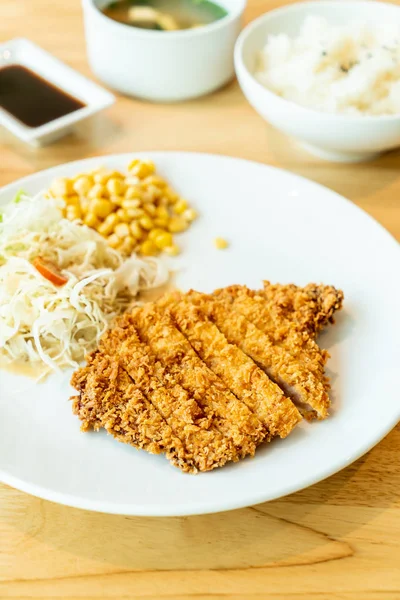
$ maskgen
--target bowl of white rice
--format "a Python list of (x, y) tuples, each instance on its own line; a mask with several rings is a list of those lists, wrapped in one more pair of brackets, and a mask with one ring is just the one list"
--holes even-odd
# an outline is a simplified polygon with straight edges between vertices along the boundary
[(320, 0), (290, 5), (267, 13), (249, 24), (240, 35), (235, 48), (235, 66), (239, 82), (247, 99), (262, 117), (287, 134), (297, 139), (312, 153), (329, 160), (348, 162), (368, 160), (380, 153), (400, 146), (400, 7), (380, 2), (360, 1)]

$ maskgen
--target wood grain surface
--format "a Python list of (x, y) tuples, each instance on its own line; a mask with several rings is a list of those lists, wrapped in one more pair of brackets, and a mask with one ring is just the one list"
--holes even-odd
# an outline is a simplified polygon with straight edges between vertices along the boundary
[[(0, 486), (0, 599), (77, 600), (112, 599), (167, 600), (395, 600), (400, 598), (400, 427), (396, 428), (371, 452), (340, 473), (319, 484), (278, 501), (228, 513), (196, 517), (159, 519), (110, 516), (72, 509), (37, 499), (5, 486)], [(165, 149), (195, 150), (237, 156), (279, 166), (319, 182), (352, 199), (400, 240), (400, 150), (388, 154), (371, 163), (356, 165), (331, 164), (308, 155), (293, 142), (271, 128), (248, 105), (234, 81), (224, 89), (208, 97), (182, 104), (156, 105), (119, 96), (116, 105), (67, 138), (48, 148), (34, 150), (16, 141), (0, 130), (0, 185), (45, 168), (79, 158), (119, 152)], [(91, 76), (85, 52), (80, 0), (0, 0), (0, 42), (24, 35), (84, 74)], [(277, 0), (251, 0), (246, 15), (247, 21), (282, 3)]]

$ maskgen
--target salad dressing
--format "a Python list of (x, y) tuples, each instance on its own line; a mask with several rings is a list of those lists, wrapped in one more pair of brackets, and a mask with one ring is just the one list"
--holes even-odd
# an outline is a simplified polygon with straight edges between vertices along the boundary
[(39, 379), (42, 380), (45, 375), (51, 371), (47, 366), (42, 363), (37, 362), (33, 363), (28, 361), (20, 360), (11, 361), (8, 359), (3, 358), (0, 353), (0, 367), (1, 369), (14, 375), (20, 375), (38, 381)]

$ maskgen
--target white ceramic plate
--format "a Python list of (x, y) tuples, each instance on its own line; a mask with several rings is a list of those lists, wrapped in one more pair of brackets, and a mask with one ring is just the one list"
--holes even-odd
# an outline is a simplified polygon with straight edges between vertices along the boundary
[[(255, 458), (205, 474), (193, 476), (183, 474), (160, 456), (153, 456), (117, 442), (105, 433), (80, 433), (78, 417), (73, 416), (68, 398), (73, 393), (68, 384), (70, 373), (50, 377), (44, 384), (34, 384), (28, 379), (0, 371), (0, 479), (15, 487), (43, 498), (78, 507), (112, 513), (161, 516), (198, 514), (238, 508), (276, 498), (306, 487), (342, 469), (374, 446), (400, 419), (400, 407), (398, 399), (399, 343), (400, 252), (397, 243), (384, 229), (352, 204), (331, 191), (298, 177), (270, 167), (225, 157), (180, 153), (147, 153), (178, 190), (198, 208), (201, 217), (183, 238), (183, 264), (177, 282), (181, 288), (193, 287), (205, 291), (236, 282), (260, 287), (262, 278), (275, 282), (305, 284), (309, 282), (322, 282), (342, 288), (345, 293), (345, 309), (338, 316), (336, 325), (322, 334), (319, 344), (330, 351), (329, 374), (332, 379), (333, 414), (326, 421), (301, 425), (285, 440), (276, 441), (259, 449)], [(70, 175), (102, 165), (124, 170), (132, 155), (118, 155), (75, 162), (28, 177), (0, 191), (0, 203), (7, 202), (20, 187), (33, 194), (46, 187), (55, 176)], [(215, 236), (223, 236), (232, 243), (225, 252), (215, 250), (212, 243)]]

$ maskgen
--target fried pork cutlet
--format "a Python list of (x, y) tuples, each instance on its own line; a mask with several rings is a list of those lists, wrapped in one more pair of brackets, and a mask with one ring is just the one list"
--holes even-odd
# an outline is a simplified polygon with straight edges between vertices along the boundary
[(330, 286), (309, 285), (302, 289), (292, 285), (273, 285), (264, 281), (264, 289), (256, 292), (242, 286), (233, 286), (216, 291), (210, 296), (196, 292), (169, 294), (158, 302), (134, 308), (132, 312), (116, 320), (115, 326), (104, 335), (97, 351), (87, 357), (87, 365), (74, 374), (71, 382), (80, 394), (73, 398), (73, 411), (81, 418), (83, 430), (104, 428), (118, 440), (155, 454), (164, 453), (172, 464), (187, 472), (207, 471), (252, 454), (259, 444), (277, 435), (285, 437), (302, 417), (287, 395), (296, 400), (305, 418), (326, 417), (329, 405), (327, 391), (330, 386), (323, 370), (328, 354), (317, 346), (315, 338), (342, 305), (343, 293)]
[(271, 310), (278, 312), (281, 319), (289, 321), (295, 324), (300, 331), (307, 331), (314, 339), (318, 334), (329, 322), (333, 322), (333, 316), (336, 311), (342, 308), (343, 300), (344, 296), (342, 291), (330, 286), (310, 284), (304, 287), (299, 287), (292, 284), (286, 285), (277, 284), (273, 285), (269, 281), (264, 281), (264, 288), (261, 293), (268, 303)]
[(239, 460), (239, 456), (232, 441), (222, 435), (218, 429), (212, 415), (206, 416), (203, 410), (189, 394), (175, 381), (169, 378), (166, 370), (151, 352), (148, 346), (141, 342), (132, 322), (132, 318), (128, 315), (117, 321), (116, 327), (103, 336), (100, 347), (101, 351), (116, 356), (123, 369), (170, 426), (175, 436), (179, 438), (199, 470), (204, 471), (220, 466), (229, 461)]
[(131, 317), (142, 341), (149, 345), (151, 352), (155, 354), (165, 368), (165, 379), (178, 384), (188, 391), (205, 412), (215, 415), (219, 430), (234, 443), (239, 457), (254, 454), (256, 446), (263, 441), (269, 438), (269, 432), (256, 416), (230, 392), (220, 379), (202, 362), (186, 339), (175, 326), (171, 318), (157, 305), (150, 303), (141, 308), (137, 308), (132, 311)]
[(86, 431), (92, 428), (98, 431), (102, 426), (112, 435), (121, 442), (127, 443), (138, 449), (143, 449), (150, 453), (157, 454), (164, 453), (171, 463), (185, 472), (196, 472), (198, 468), (190, 454), (168, 424), (132, 381), (117, 360), (97, 351), (87, 357), (88, 365), (80, 369), (73, 374), (71, 384), (81, 393), (73, 399), (73, 412), (82, 420), (82, 430)]
[(257, 364), (288, 395), (301, 407), (305, 407), (308, 412), (317, 408), (320, 413), (324, 414), (325, 410), (329, 405), (329, 398), (324, 383), (301, 361), (295, 358), (284, 348), (271, 342), (270, 338), (238, 311), (231, 304), (207, 295), (196, 292), (190, 292), (185, 298), (200, 308), (216, 325), (231, 344), (235, 344)]
[[(318, 395), (309, 394), (307, 404), (301, 404), (301, 397), (292, 397), (300, 401), (299, 408), (304, 416), (308, 419), (327, 417), (329, 406), (329, 399), (327, 393), (329, 383), (324, 373), (324, 366), (327, 359), (328, 353), (320, 349), (307, 332), (299, 331), (298, 324), (282, 316), (279, 311), (259, 293), (242, 286), (231, 286), (214, 292), (215, 298), (231, 304), (233, 308), (244, 316), (266, 335), (273, 344), (284, 349), (291, 355), (293, 360), (297, 360), (299, 372), (303, 368), (314, 374), (314, 381), (318, 381)], [(321, 392), (321, 385), (325, 392)]]
[(284, 396), (281, 389), (238, 347), (230, 343), (217, 327), (198, 306), (193, 305), (190, 301), (190, 297), (173, 295), (164, 297), (162, 307), (170, 310), (172, 316), (178, 327), (204, 362), (227, 386), (234, 394), (248, 406), (266, 427), (272, 436), (286, 437), (301, 418), (299, 412), (290, 400)]

